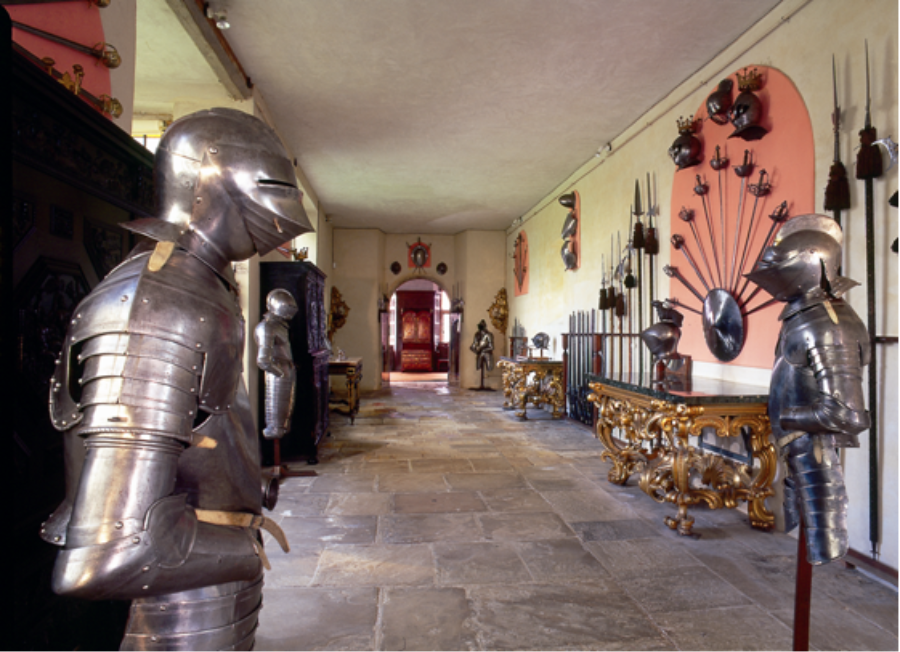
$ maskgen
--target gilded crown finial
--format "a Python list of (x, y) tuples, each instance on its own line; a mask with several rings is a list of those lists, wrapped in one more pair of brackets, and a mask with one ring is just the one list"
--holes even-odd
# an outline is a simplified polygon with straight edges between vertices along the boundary
[(743, 70), (736, 73), (739, 91), (754, 91), (759, 90), (762, 86), (762, 77), (756, 67), (749, 71), (749, 68), (744, 68)]
[(696, 132), (696, 124), (697, 122), (692, 116), (688, 118), (680, 117), (676, 120), (679, 133), (684, 134), (688, 134)]

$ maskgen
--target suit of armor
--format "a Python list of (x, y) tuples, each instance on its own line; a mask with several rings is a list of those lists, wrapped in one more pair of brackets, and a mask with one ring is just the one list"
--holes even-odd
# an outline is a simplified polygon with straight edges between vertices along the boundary
[(283, 437), (290, 429), (290, 422), (294, 404), (295, 380), (295, 370), (289, 338), (288, 322), (297, 312), (297, 305), (292, 295), (285, 289), (274, 289), (267, 297), (267, 306), (269, 310), (255, 329), (255, 336), (258, 347), (257, 364), (265, 373), (265, 408), (266, 428), (262, 431), (265, 437), (271, 439)]
[(162, 217), (130, 222), (126, 228), (148, 237), (76, 307), (51, 386), (50, 409), (53, 425), (65, 434), (67, 498), (42, 527), (42, 538), (62, 547), (53, 570), (52, 588), (61, 595), (90, 599), (131, 599), (133, 604), (122, 649), (251, 649), (261, 602), (262, 568), (267, 565), (258, 530), (267, 528), (285, 548), (284, 535), (261, 514), (262, 498), (258, 445), (241, 371), (244, 331), (230, 262), (246, 259), (312, 229), (301, 206), (292, 166), (274, 132), (256, 118), (228, 109), (213, 109), (181, 118), (168, 129), (158, 148), (156, 169)]
[(862, 386), (862, 369), (869, 361), (869, 342), (866, 327), (841, 295), (856, 282), (836, 275), (841, 258), (842, 234), (839, 226), (829, 216), (807, 215), (793, 218), (782, 227), (773, 245), (766, 249), (757, 267), (747, 276), (786, 305), (779, 318), (782, 323), (770, 387), (769, 415), (775, 440), (787, 467), (784, 496), (786, 530), (791, 531), (802, 517), (806, 532), (808, 561), (815, 565), (840, 559), (848, 550), (846, 515), (848, 501), (837, 448), (858, 446), (857, 435), (869, 426)]
[(480, 370), (484, 369), (488, 371), (493, 370), (493, 335), (486, 329), (486, 323), (483, 319), (478, 326), (478, 330), (475, 335), (470, 350), (476, 354), (476, 370)]

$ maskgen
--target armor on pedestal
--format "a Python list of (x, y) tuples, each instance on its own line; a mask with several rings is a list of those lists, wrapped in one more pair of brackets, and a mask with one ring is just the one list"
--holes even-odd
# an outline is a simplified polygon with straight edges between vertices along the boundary
[(769, 415), (776, 444), (787, 467), (784, 501), (786, 528), (790, 532), (802, 517), (806, 530), (808, 562), (816, 565), (840, 559), (849, 547), (846, 522), (847, 496), (837, 448), (858, 446), (857, 434), (869, 426), (862, 386), (862, 368), (869, 363), (869, 343), (867, 329), (851, 307), (840, 298), (844, 292), (858, 283), (837, 274), (841, 259), (842, 233), (839, 224), (826, 215), (803, 215), (787, 221), (748, 278), (786, 305), (779, 318), (782, 323), (770, 387)]
[(264, 252), (312, 228), (300, 203), (292, 165), (274, 131), (253, 116), (227, 109), (212, 109), (181, 118), (168, 129), (159, 146), (156, 165), (161, 216), (124, 225), (147, 238), (76, 307), (51, 385), (50, 408), (52, 423), (65, 436), (67, 497), (42, 528), (42, 538), (62, 547), (54, 567), (53, 588), (58, 594), (89, 599), (133, 599), (123, 649), (249, 649), (253, 646), (265, 558), (258, 529), (267, 529), (286, 547), (281, 531), (263, 516), (258, 443), (241, 374), (244, 328), (230, 263)]
[(493, 357), (493, 334), (488, 331), (485, 320), (482, 320), (478, 325), (478, 330), (475, 335), (470, 350), (476, 354), (476, 370), (483, 370), (492, 371), (494, 366)]
[(266, 302), (269, 310), (255, 329), (255, 336), (258, 347), (257, 364), (265, 373), (265, 414), (266, 426), (262, 432), (265, 437), (271, 439), (282, 438), (290, 429), (291, 414), (293, 413), (296, 375), (289, 338), (288, 321), (297, 313), (298, 307), (294, 298), (286, 289), (275, 289), (268, 294)]

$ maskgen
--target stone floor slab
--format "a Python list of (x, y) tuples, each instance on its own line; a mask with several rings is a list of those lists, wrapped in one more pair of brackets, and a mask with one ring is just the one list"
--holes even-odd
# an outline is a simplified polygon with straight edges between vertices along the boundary
[(427, 493), (448, 491), (449, 487), (441, 473), (407, 473), (401, 474), (389, 473), (378, 476), (378, 483), (377, 488), (379, 492), (408, 493)]
[(442, 493), (394, 494), (394, 512), (399, 514), (475, 512), (486, 511), (486, 507), (480, 497), (474, 492), (450, 492)]
[(437, 566), (437, 583), (443, 585), (506, 584), (529, 582), (532, 578), (513, 546), (508, 543), (443, 543), (432, 544)]
[(578, 522), (597, 521), (629, 520), (637, 518), (637, 514), (629, 507), (613, 500), (599, 489), (585, 491), (543, 491), (542, 495), (553, 507), (556, 512), (566, 521), (570, 523)]
[(437, 458), (435, 459), (415, 459), (411, 460), (412, 472), (417, 473), (463, 473), (475, 471), (467, 459), (457, 458), (451, 458), (445, 459)]
[(561, 650), (584, 649), (604, 650), (671, 649), (671, 645), (647, 617), (615, 586), (602, 580), (593, 586), (578, 584), (472, 588), (469, 592), (479, 631), (479, 641), (484, 650)]
[(338, 516), (357, 516), (386, 514), (390, 511), (391, 499), (388, 494), (368, 493), (332, 493), (324, 514)]
[(649, 613), (664, 613), (686, 611), (702, 611), (714, 608), (747, 605), (751, 604), (751, 600), (726, 581), (702, 565), (671, 568), (653, 575), (634, 577), (623, 585), (627, 593)]
[(614, 577), (624, 580), (634, 577), (652, 576), (661, 571), (686, 565), (701, 565), (699, 561), (680, 545), (666, 538), (654, 537), (642, 539), (606, 540), (585, 542), (585, 546)]
[(444, 541), (475, 541), (483, 539), (481, 527), (473, 514), (438, 513), (440, 514), (395, 514), (381, 517), (379, 527), (380, 535), (382, 543), (418, 543)]
[(374, 543), (377, 530), (377, 516), (324, 516), (322, 517), (286, 517), (280, 524), (291, 544), (311, 544), (315, 543), (326, 544), (357, 544)]
[(354, 474), (332, 474), (318, 477), (311, 485), (309, 491), (311, 493), (333, 493), (337, 492), (348, 493), (357, 493), (370, 492), (374, 491), (375, 476), (367, 474), (366, 475)]
[(464, 588), (391, 588), (386, 590), (382, 610), (382, 650), (479, 650), (473, 625), (471, 609)]
[(643, 538), (662, 535), (659, 529), (652, 526), (645, 521), (638, 519), (626, 520), (579, 522), (570, 524), (583, 541), (606, 541)]
[[(810, 647), (819, 650), (865, 650), (876, 651), (900, 649), (897, 635), (882, 628), (865, 619), (861, 619), (858, 613), (844, 608), (832, 598), (817, 595), (813, 591), (810, 618)], [(794, 618), (793, 609), (775, 612), (774, 616), (790, 627)]]
[(481, 496), (491, 511), (496, 512), (540, 512), (553, 511), (551, 505), (537, 492), (531, 489), (501, 489), (499, 490), (483, 491), (479, 492)]
[(550, 512), (538, 512), (534, 513), (504, 513), (479, 515), (479, 519), (486, 539), (498, 541), (520, 541), (556, 539), (574, 537), (574, 533), (557, 514)]
[(793, 650), (793, 629), (756, 606), (716, 608), (700, 611), (653, 614), (653, 620), (681, 650)]
[(304, 587), (311, 584), (324, 546), (320, 544), (306, 545), (291, 545), (289, 553), (284, 553), (275, 542), (266, 542), (266, 551), (272, 568), (265, 573), (265, 582), (266, 592), (271, 587)]
[(531, 574), (537, 581), (546, 582), (581, 581), (593, 582), (598, 578), (606, 578), (610, 575), (599, 561), (584, 548), (579, 540), (572, 538), (517, 543), (516, 548)]
[(326, 548), (321, 554), (316, 574), (313, 581), (314, 585), (356, 587), (365, 586), (430, 585), (434, 584), (435, 564), (431, 550), (427, 545), (414, 544), (410, 545), (376, 545), (366, 546), (344, 545)]
[(377, 615), (377, 590), (372, 588), (319, 589), (270, 588), (266, 587), (264, 595), (264, 603), (259, 620), (255, 650), (371, 650), (375, 648), (374, 634)]
[(463, 474), (446, 474), (445, 478), (454, 491), (486, 491), (504, 489), (527, 489), (528, 485), (517, 473), (465, 473)]

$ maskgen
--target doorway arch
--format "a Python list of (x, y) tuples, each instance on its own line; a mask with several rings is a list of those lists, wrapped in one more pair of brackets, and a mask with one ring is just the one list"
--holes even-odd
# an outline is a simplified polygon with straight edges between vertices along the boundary
[(449, 368), (450, 319), (450, 297), (446, 289), (435, 279), (419, 274), (398, 280), (392, 285), (388, 308), (389, 318), (388, 339), (385, 343), (391, 351), (391, 384), (398, 382), (446, 382)]

